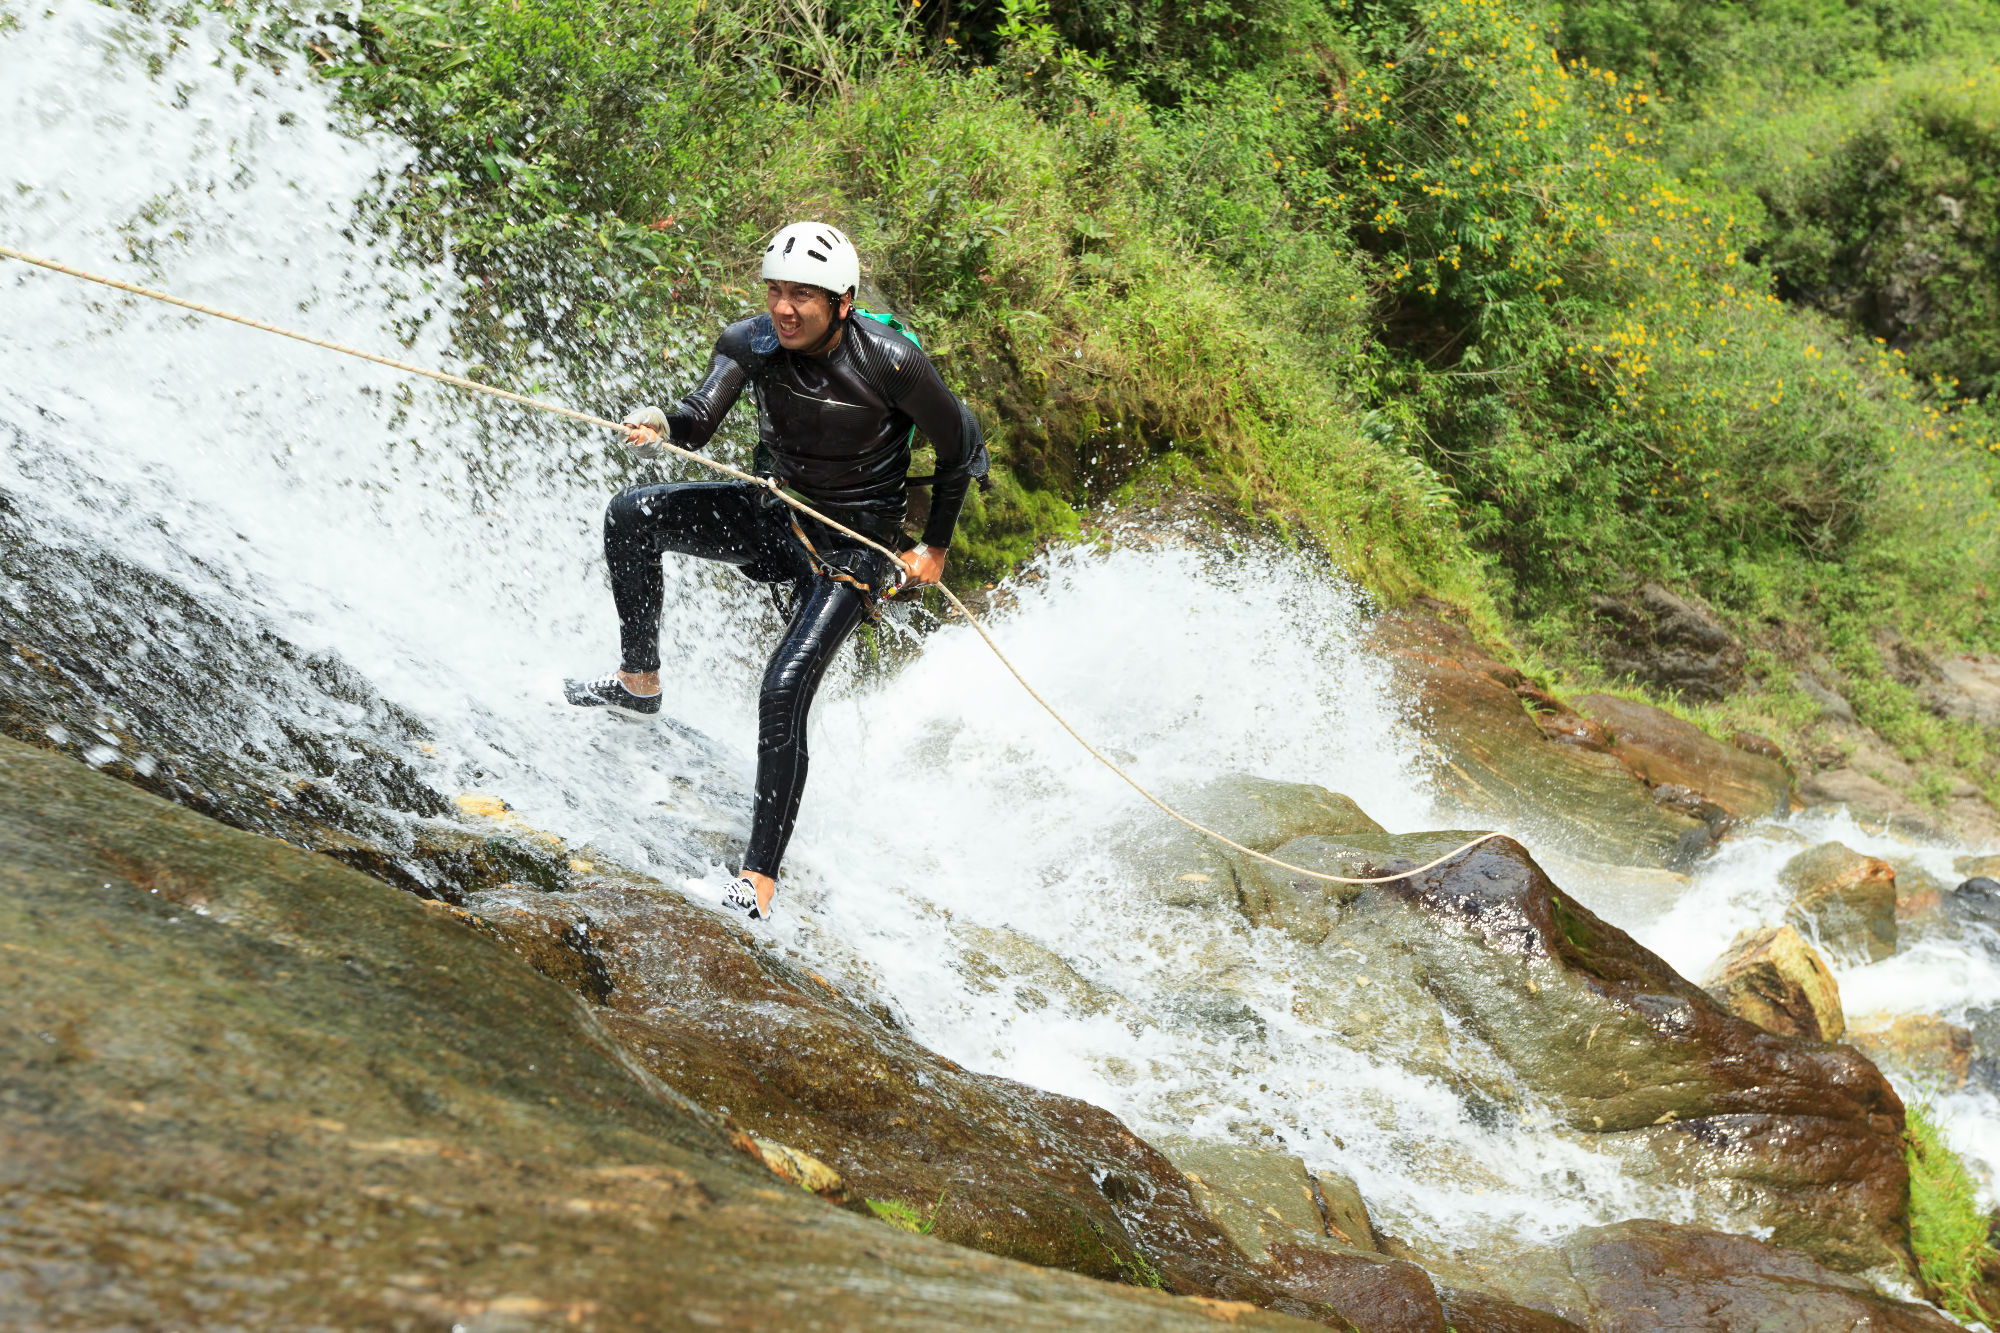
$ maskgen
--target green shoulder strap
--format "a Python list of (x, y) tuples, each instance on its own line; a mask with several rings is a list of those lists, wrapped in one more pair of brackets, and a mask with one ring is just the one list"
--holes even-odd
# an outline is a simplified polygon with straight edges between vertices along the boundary
[(854, 316), (869, 319), (884, 325), (896, 331), (921, 349), (922, 345), (920, 338), (908, 328), (893, 313), (872, 311), (856, 305), (851, 312)]

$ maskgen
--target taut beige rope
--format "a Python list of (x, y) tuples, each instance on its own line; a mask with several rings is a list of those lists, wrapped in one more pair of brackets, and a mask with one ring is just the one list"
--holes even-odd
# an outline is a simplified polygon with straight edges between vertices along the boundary
[[(138, 285), (103, 276), (0, 245), (1, 256), (395, 369), (615, 431), (624, 429), (620, 423), (462, 377), (336, 343)], [(1353, 878), (1330, 875), (1286, 863), (1247, 847), (1193, 821), (1162, 801), (1084, 738), (1027, 680), (998, 646), (984, 625), (946, 585), (936, 585), (1022, 687), (1080, 746), (1162, 812), (1196, 832), (1267, 864), (1323, 882), (1356, 885), (1387, 883), (1419, 875), (1500, 834), (1488, 832), (1416, 869), (1376, 878)], [(792, 508), (811, 517), (901, 564), (896, 552), (831, 519), (784, 492), (775, 481), (750, 474), (662, 439), (658, 447), (702, 466), (761, 487)]]

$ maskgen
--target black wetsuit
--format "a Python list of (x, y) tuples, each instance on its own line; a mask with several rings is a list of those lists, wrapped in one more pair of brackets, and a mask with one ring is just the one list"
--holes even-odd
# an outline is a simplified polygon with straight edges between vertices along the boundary
[[(903, 549), (912, 424), (933, 444), (939, 461), (923, 542), (939, 549), (949, 547), (979, 445), (977, 422), (943, 383), (923, 353), (904, 336), (870, 319), (847, 319), (838, 347), (822, 357), (790, 352), (780, 345), (768, 315), (730, 325), (718, 338), (705, 380), (667, 414), (672, 441), (696, 448), (707, 442), (747, 386), (755, 398), (759, 423), (758, 472), (776, 477), (828, 516), (894, 549)], [(620, 618), (624, 671), (658, 671), (663, 580), (659, 556), (668, 551), (727, 562), (759, 582), (792, 582), (797, 597), (788, 629), (769, 661), (761, 688), (755, 810), (744, 870), (776, 877), (793, 826), (807, 773), (806, 714), (828, 661), (868, 611), (868, 594), (895, 586), (891, 560), (806, 517), (796, 520), (812, 549), (801, 541), (790, 509), (748, 482), (662, 484), (632, 488), (612, 499), (605, 520), (606, 556)]]

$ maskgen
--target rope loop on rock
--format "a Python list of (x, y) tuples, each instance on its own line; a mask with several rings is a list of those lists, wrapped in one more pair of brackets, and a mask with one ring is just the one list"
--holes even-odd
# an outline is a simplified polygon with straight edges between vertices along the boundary
[[(610, 430), (623, 431), (621, 423), (463, 377), (323, 339), (153, 289), (98, 274), (0, 245), (0, 256), (412, 374)], [(1355, 878), (1331, 875), (1283, 862), (1241, 844), (1185, 816), (1148, 790), (1127, 772), (1083, 737), (1056, 708), (1040, 695), (1005, 654), (981, 622), (951, 589), (941, 582), (935, 585), (1023, 688), (1080, 746), (1160, 811), (1194, 831), (1258, 861), (1326, 883), (1360, 885), (1391, 883), (1424, 873), (1501, 834), (1490, 831), (1413, 870), (1372, 878)], [(662, 436), (657, 447), (712, 470), (764, 488), (787, 505), (881, 553), (901, 567), (900, 556), (883, 545), (822, 514), (783, 491), (774, 479), (755, 476), (715, 459), (681, 447)]]

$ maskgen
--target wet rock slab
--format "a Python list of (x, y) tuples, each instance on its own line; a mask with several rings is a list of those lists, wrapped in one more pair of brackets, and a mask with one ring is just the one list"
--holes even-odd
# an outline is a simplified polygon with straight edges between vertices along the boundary
[(1902, 1015), (1870, 1014), (1856, 1019), (1844, 1038), (1871, 1059), (1880, 1068), (1908, 1077), (1922, 1085), (1952, 1091), (1966, 1084), (1976, 1048), (1973, 1031), (1930, 1015)]
[(1527, 686), (1520, 673), (1488, 658), (1461, 628), (1428, 616), (1400, 614), (1376, 622), (1374, 640), (1414, 698), (1413, 719), (1429, 740), (1440, 790), (1468, 811), (1509, 823), (1558, 831), (1570, 854), (1594, 861), (1671, 869), (1683, 868), (1712, 843), (1714, 832), (1707, 820), (1681, 807), (1688, 802), (1660, 798), (1615, 754), (1601, 727)]
[[(1264, 1148), (1173, 1138), (1160, 1146), (1193, 1187), (1199, 1205), (1250, 1261), (1292, 1290), (1320, 1300), (1357, 1328), (1408, 1333), (1444, 1333), (1446, 1318), (1430, 1277), (1419, 1266), (1376, 1253), (1364, 1208), (1346, 1207), (1346, 1228), (1333, 1221), (1325, 1195), (1298, 1158)], [(1340, 1182), (1327, 1192), (1359, 1202), (1350, 1182)]]
[(1249, 1305), (1185, 1300), (977, 1254), (834, 1208), (784, 1183), (738, 1149), (729, 1125), (667, 1088), (635, 1061), (582, 1000), (448, 913), (316, 855), (229, 829), (47, 752), (0, 740), (0, 1285), (0, 1325), (15, 1328), (629, 1330), (659, 1328), (662, 1310), (695, 1327), (845, 1329), (1302, 1327)]
[[(0, 696), (0, 735), (64, 753), (140, 788), (238, 828), (318, 851), (422, 897), (461, 901), (469, 891), (512, 880), (558, 889), (570, 879), (567, 859), (503, 826), (478, 835), (459, 825), (442, 793), (484, 775), (442, 759), (423, 720), (384, 696), (335, 653), (302, 650), (261, 614), (254, 591), (228, 584), (222, 570), (183, 569), (180, 581), (114, 551), (15, 495), (0, 494)], [(712, 744), (669, 722), (654, 730), (658, 743), (695, 771), (713, 761)]]
[[(1407, 1306), (1421, 1274), (1376, 1258), (1346, 1263), (1287, 1242), (1274, 1252), (1248, 1256), (1200, 1202), (1194, 1182), (1106, 1110), (1015, 1082), (969, 1071), (911, 1041), (890, 1011), (764, 949), (738, 924), (640, 876), (597, 874), (563, 894), (506, 889), (475, 895), (460, 916), (533, 966), (600, 1002), (599, 1018), (646, 1070), (747, 1134), (809, 1154), (835, 1170), (858, 1208), (889, 1210), (943, 1241), (1112, 1281), (1148, 1285), (1334, 1321), (1365, 1309), (1383, 1333), (1429, 1325), (1385, 1320), (1380, 1310)], [(1203, 811), (1228, 813), (1266, 838), (1364, 815), (1332, 793), (1241, 777), (1219, 783)], [(1031, 940), (979, 938), (1001, 963), (1085, 1008), (1113, 1004)]]
[[(1366, 887), (1327, 885), (1162, 830), (1154, 860), (1140, 863), (1161, 901), (1208, 914), (1235, 912), (1251, 927), (1282, 931), (1306, 948), (1293, 971), (1295, 1017), (1459, 1090), (1471, 1113), (1491, 1120), (1554, 1116), (1642, 1177), (1693, 1189), (1734, 1226), (1772, 1228), (1774, 1237), (1842, 1270), (1910, 1266), (1902, 1224), (1907, 1178), (1901, 1144), (1903, 1105), (1878, 1071), (1852, 1049), (1773, 1034), (1735, 1015), (1627, 936), (1557, 889), (1520, 845), (1504, 838), (1487, 841), (1418, 876)], [(1450, 851), (1473, 835), (1455, 830), (1397, 836), (1368, 830), (1346, 817), (1274, 848), (1238, 838), (1295, 866), (1363, 879), (1412, 869)]]
[(1959, 1326), (1929, 1308), (1884, 1297), (1858, 1279), (1827, 1269), (1806, 1255), (1745, 1237), (1648, 1220), (1635, 1220), (1578, 1232), (1561, 1244), (1554, 1259), (1522, 1284), (1537, 1288), (1538, 1299), (1598, 1333), (1815, 1333), (1825, 1330), (1869, 1330), (1873, 1333), (1947, 1333)]
[[(1792, 779), (1782, 763), (1768, 755), (1718, 741), (1688, 723), (1658, 708), (1609, 695), (1590, 693), (1574, 700), (1577, 710), (1601, 723), (1612, 746), (1612, 752), (1657, 794), (1664, 787), (1687, 793), (1682, 802), (1714, 807), (1730, 820), (1765, 818), (1781, 813), (1789, 806)], [(1758, 738), (1746, 737), (1753, 746)]]

